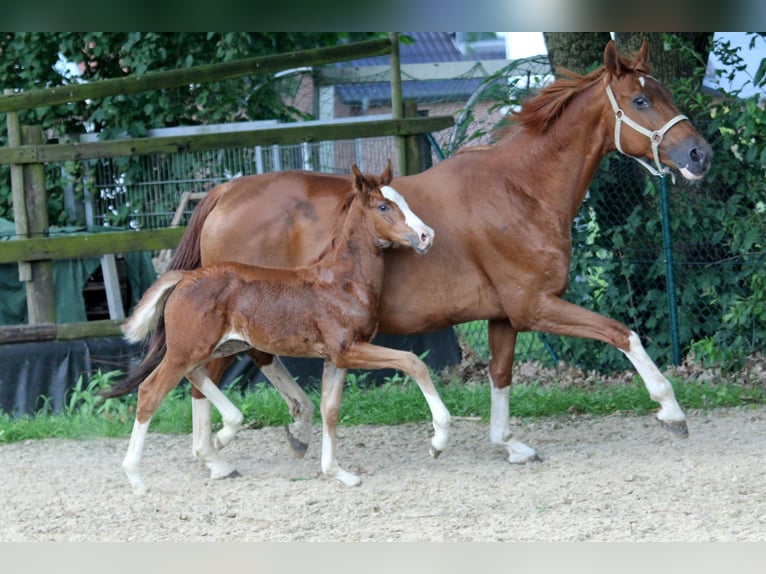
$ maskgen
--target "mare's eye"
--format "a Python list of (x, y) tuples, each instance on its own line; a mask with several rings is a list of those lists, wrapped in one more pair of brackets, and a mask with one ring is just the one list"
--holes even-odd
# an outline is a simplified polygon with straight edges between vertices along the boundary
[(389, 207), (387, 204), (383, 203), (384, 204), (380, 204), (378, 208), (380, 212), (387, 212), (389, 208)]
[(637, 95), (633, 100), (633, 105), (636, 109), (641, 110), (648, 109), (651, 105), (650, 100), (646, 96), (642, 95)]

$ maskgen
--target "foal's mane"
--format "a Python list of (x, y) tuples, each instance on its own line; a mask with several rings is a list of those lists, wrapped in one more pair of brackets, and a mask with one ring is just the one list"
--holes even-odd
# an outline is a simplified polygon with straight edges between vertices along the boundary
[[(339, 216), (331, 236), (331, 240), (321, 251), (317, 256), (305, 264), (310, 266), (322, 259), (327, 253), (333, 249), (342, 231), (346, 219), (352, 203), (357, 197), (363, 193), (360, 189), (354, 189), (352, 193), (346, 198), (339, 211)], [(374, 179), (376, 187), (380, 185), (379, 178), (375, 176), (366, 175), (368, 179)], [(365, 201), (361, 197), (359, 201)]]
[[(498, 141), (507, 137), (518, 127), (523, 127), (531, 131), (541, 134), (547, 132), (563, 113), (578, 94), (601, 82), (607, 73), (604, 64), (584, 76), (565, 68), (558, 68), (557, 72), (561, 77), (552, 83), (544, 87), (529, 99), (525, 101), (520, 111), (509, 114), (502, 125), (495, 131), (495, 140)], [(642, 66), (635, 60), (620, 56), (620, 64), (623, 72), (634, 73), (648, 73), (648, 69)]]

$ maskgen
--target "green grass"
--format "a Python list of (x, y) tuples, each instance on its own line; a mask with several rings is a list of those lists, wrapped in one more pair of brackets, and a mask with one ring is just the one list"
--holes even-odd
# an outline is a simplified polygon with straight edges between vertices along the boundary
[[(136, 400), (135, 395), (104, 401), (98, 398), (98, 390), (110, 385), (116, 373), (105, 373), (93, 377), (86, 386), (81, 379), (72, 391), (63, 412), (55, 414), (47, 403), (35, 416), (14, 417), (0, 413), (0, 443), (55, 437), (66, 438), (127, 437), (132, 429)], [(511, 389), (510, 412), (514, 417), (535, 418), (575, 413), (600, 415), (622, 412), (644, 415), (658, 408), (637, 376), (631, 384), (591, 384), (586, 387), (561, 388), (550, 384), (516, 384)], [(363, 377), (349, 376), (344, 392), (340, 418), (340, 425), (378, 424), (387, 425), (429, 420), (430, 414), (418, 386), (408, 378), (394, 377), (379, 385), (370, 385)], [(762, 386), (727, 382), (716, 384), (677, 380), (672, 380), (678, 400), (685, 410), (766, 403), (766, 390)], [(282, 425), (291, 421), (287, 407), (278, 392), (269, 385), (260, 385), (249, 391), (226, 390), (227, 395), (242, 410), (246, 425), (256, 428)], [(453, 416), (488, 419), (490, 404), (489, 385), (436, 379), (436, 383), (443, 401)], [(164, 401), (152, 420), (152, 430), (159, 433), (182, 434), (191, 433), (191, 413), (188, 385), (175, 389)], [(319, 422), (319, 391), (310, 389), (309, 395), (317, 408), (315, 421)], [(214, 409), (214, 424), (220, 424), (220, 418)]]

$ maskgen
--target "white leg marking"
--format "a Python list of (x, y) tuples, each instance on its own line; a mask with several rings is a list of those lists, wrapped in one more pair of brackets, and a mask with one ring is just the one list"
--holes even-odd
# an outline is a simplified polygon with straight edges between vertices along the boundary
[(203, 381), (200, 385), (195, 378), (190, 378), (197, 388), (205, 395), (221, 414), (223, 424), (223, 428), (217, 433), (215, 441), (216, 447), (220, 449), (232, 440), (241, 426), (243, 417), (240, 411), (236, 408), (216, 385), (205, 375), (202, 375)]
[(658, 420), (669, 422), (685, 421), (685, 415), (675, 398), (672, 386), (646, 352), (642, 345), (639, 337), (635, 332), (631, 332), (629, 351), (624, 352), (642, 378), (651, 398), (660, 404), (661, 408), (657, 416)]
[(125, 457), (122, 464), (123, 469), (133, 488), (134, 493), (141, 496), (147, 492), (147, 488), (141, 476), (140, 467), (142, 452), (150, 420), (142, 424), (135, 420), (128, 447)]
[[(279, 358), (275, 356), (270, 364), (260, 368), (263, 374), (280, 393), (287, 404), (295, 421), (288, 426), (288, 431), (293, 439), (307, 447), (310, 442), (313, 418), (315, 407), (306, 394), (296, 382)], [(299, 456), (303, 456), (304, 452), (294, 452)]]
[(359, 476), (345, 470), (339, 465), (336, 456), (337, 445), (335, 423), (331, 429), (327, 420), (327, 413), (339, 410), (343, 384), (345, 379), (346, 370), (338, 368), (329, 361), (325, 361), (324, 365), (322, 383), (322, 393), (320, 407), (322, 415), (322, 437), (321, 470), (327, 475), (335, 478), (347, 486), (357, 486), (362, 482)]
[(445, 449), (448, 442), (449, 434), (449, 428), (451, 421), (451, 415), (439, 396), (422, 391), (432, 414), (432, 423), (434, 430), (434, 435), (431, 441), (432, 446), (437, 452), (432, 454), (436, 455)]
[(235, 467), (223, 459), (214, 445), (212, 435), (212, 424), (210, 402), (206, 397), (197, 399), (192, 397), (193, 444), (193, 451), (196, 458), (206, 465), (210, 471), (210, 478), (215, 480), (227, 477), (237, 472)]
[(493, 444), (504, 447), (508, 453), (508, 463), (523, 464), (537, 459), (536, 451), (518, 440), (513, 439), (513, 434), (510, 428), (509, 403), (510, 386), (500, 389), (495, 386), (490, 377), (491, 397), (490, 424), (490, 439)]

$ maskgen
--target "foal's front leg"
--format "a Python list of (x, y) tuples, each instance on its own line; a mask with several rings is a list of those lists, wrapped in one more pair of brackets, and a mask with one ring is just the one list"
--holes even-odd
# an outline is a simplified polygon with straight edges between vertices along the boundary
[[(430, 455), (436, 459), (447, 445), (451, 415), (443, 403), (432, 381), (427, 367), (417, 356), (412, 353), (361, 342), (350, 346), (334, 359), (335, 366), (342, 369), (355, 368), (375, 370), (389, 368), (401, 371), (413, 378), (419, 386), (430, 408), (434, 433), (431, 442)], [(337, 411), (340, 405), (339, 397), (336, 403), (331, 403), (338, 408), (333, 412), (329, 399), (325, 408), (325, 379), (331, 377), (323, 377), (323, 390), (322, 405), (323, 425), (327, 424), (328, 436), (332, 433), (333, 443), (332, 451), (323, 442), (323, 466), (325, 462), (324, 456), (327, 451), (328, 461), (334, 460), (334, 426), (337, 421)], [(332, 382), (332, 387), (328, 381), (328, 389), (339, 396), (342, 391), (342, 379), (338, 380), (337, 375)], [(333, 414), (332, 420), (324, 421), (326, 411)]]
[(346, 371), (337, 367), (329, 360), (324, 360), (320, 408), (322, 419), (322, 439), (321, 468), (326, 475), (334, 477), (347, 486), (355, 486), (360, 484), (361, 480), (359, 476), (341, 468), (336, 457), (337, 445), (336, 432)]

